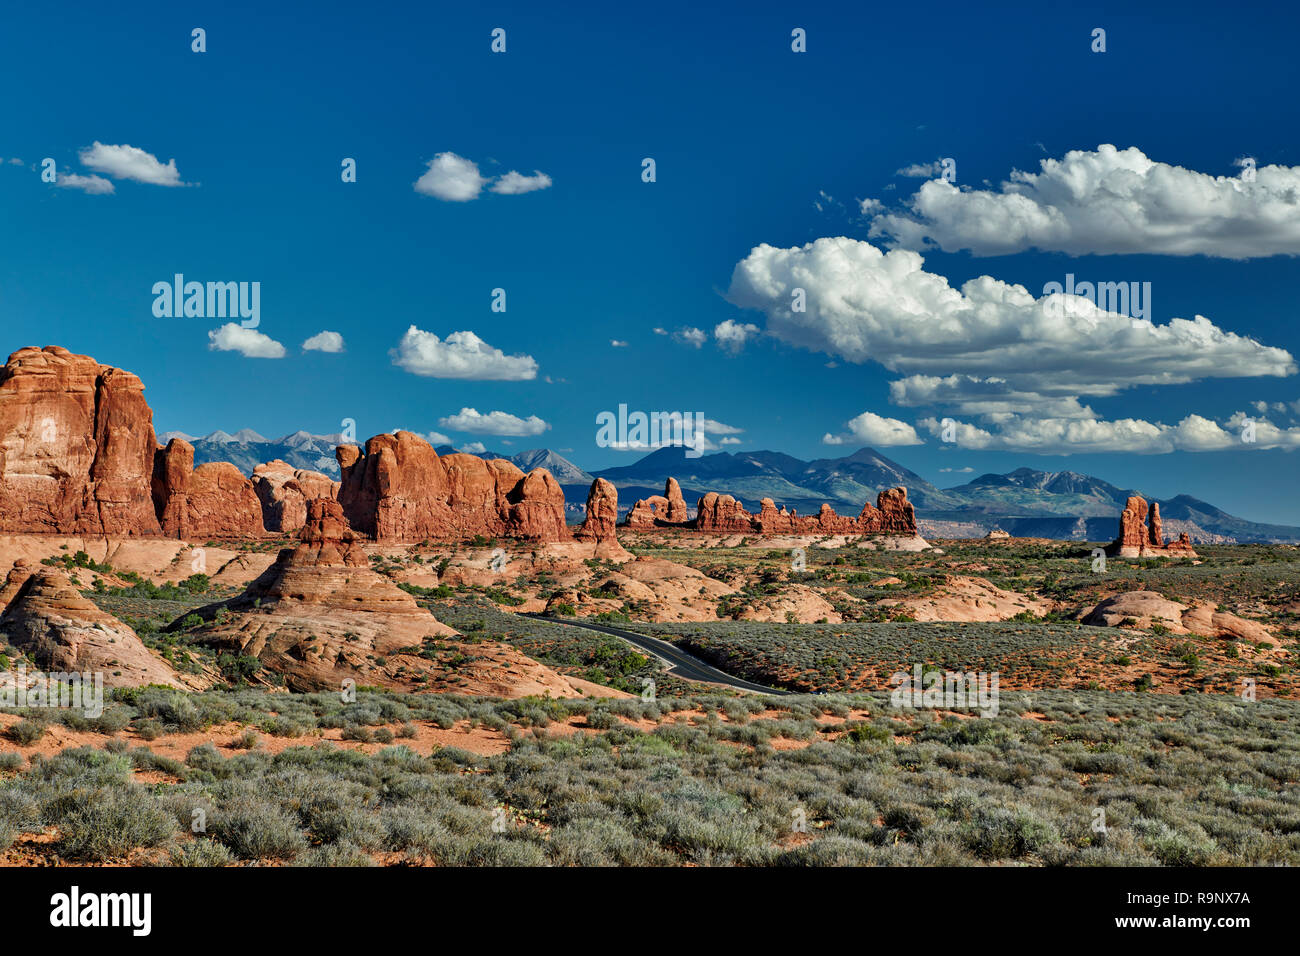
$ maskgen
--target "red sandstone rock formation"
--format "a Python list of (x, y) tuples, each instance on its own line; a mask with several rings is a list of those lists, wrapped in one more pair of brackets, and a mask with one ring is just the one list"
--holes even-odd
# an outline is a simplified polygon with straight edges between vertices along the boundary
[[(1179, 535), (1178, 540), (1164, 543), (1161, 518), (1158, 503), (1149, 504), (1140, 496), (1135, 495), (1128, 498), (1120, 519), (1119, 535), (1108, 550), (1111, 555), (1122, 557), (1197, 557), (1186, 532)], [(1151, 518), (1148, 528), (1148, 514)]]
[(83, 597), (64, 572), (35, 565), (24, 559), (15, 563), (0, 594), (0, 627), (14, 646), (31, 653), (38, 667), (47, 672), (101, 674), (105, 687), (120, 687), (160, 684), (176, 687), (184, 686), (171, 668), (151, 653), (132, 629)]
[[(457, 634), (386, 577), (371, 570), (361, 537), (348, 528), (342, 505), (331, 497), (310, 500), (298, 547), (282, 551), (273, 566), (236, 599), (197, 611), (208, 623), (189, 632), (222, 654), (257, 657), (265, 670), (279, 673), (290, 690), (338, 690), (346, 679), (398, 689), (510, 696), (543, 695), (580, 698), (586, 690), (504, 644), (485, 640), (472, 645), (456, 643)], [(449, 668), (435, 650), (462, 657), (462, 663)]]
[(694, 526), (697, 530), (733, 533), (782, 534), (881, 534), (912, 537), (917, 535), (914, 507), (906, 498), (906, 489), (900, 487), (880, 492), (876, 507), (866, 504), (856, 520), (836, 514), (828, 504), (823, 504), (816, 516), (799, 516), (795, 510), (778, 509), (771, 498), (762, 499), (759, 513), (755, 516), (746, 511), (741, 503), (729, 495), (707, 494), (699, 501)]
[(650, 530), (656, 527), (671, 525), (685, 526), (690, 521), (687, 507), (678, 482), (670, 476), (666, 482), (664, 495), (654, 495), (635, 501), (625, 520), (626, 527), (636, 530)]
[(542, 541), (570, 541), (566, 524), (562, 489), (546, 469), (535, 469), (526, 475), (507, 460), (484, 461), (473, 455), (453, 454), (441, 459), (427, 441), (408, 431), (375, 436), (368, 441), (364, 452), (354, 446), (341, 446), (335, 451), (343, 475), (337, 498), (353, 528), (376, 539), (393, 541), (454, 540), (477, 536), (525, 538)]
[(156, 453), (152, 481), (152, 495), (163, 533), (181, 539), (221, 536), (256, 537), (264, 534), (261, 503), (251, 481), (229, 462), (215, 462), (193, 467), (194, 448), (178, 437)]
[(159, 534), (149, 490), (156, 441), (150, 410), (143, 397), (144, 386), (136, 376), (52, 345), (43, 349), (25, 348), (13, 353), (0, 373), (0, 532), (90, 534), (125, 536)]
[(748, 513), (740, 502), (730, 495), (710, 492), (697, 501), (696, 529), (702, 531), (731, 532), (751, 532), (757, 530), (753, 522), (753, 516)]
[(666, 482), (664, 496), (667, 506), (667, 512), (664, 519), (671, 523), (684, 523), (689, 520), (688, 509), (679, 484), (675, 478), (669, 477)]
[(592, 483), (587, 500), (585, 519), (574, 536), (579, 540), (603, 541), (616, 539), (616, 528), (618, 517), (617, 490), (612, 483), (602, 478), (596, 478)]
[(336, 499), (339, 483), (318, 472), (298, 469), (279, 459), (259, 465), (254, 469), (252, 484), (261, 504), (263, 523), (266, 531), (297, 535), (306, 521), (308, 501), (322, 497)]
[(628, 528), (639, 530), (649, 530), (654, 528), (658, 522), (663, 521), (668, 511), (668, 500), (661, 496), (654, 495), (644, 499), (638, 499), (629, 511), (625, 523)]
[(906, 487), (899, 487), (882, 491), (878, 495), (876, 508), (866, 504), (858, 517), (858, 524), (863, 533), (877, 533), (897, 535), (917, 535), (917, 530), (914, 507), (907, 497)]

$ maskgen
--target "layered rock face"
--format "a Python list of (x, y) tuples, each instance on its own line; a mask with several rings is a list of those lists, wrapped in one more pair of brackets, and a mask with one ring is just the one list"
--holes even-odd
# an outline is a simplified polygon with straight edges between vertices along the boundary
[[(345, 679), (404, 690), (452, 691), (510, 696), (538, 694), (568, 697), (584, 696), (585, 690), (509, 646), (493, 642), (460, 645), (453, 640), (458, 635), (386, 577), (372, 570), (361, 537), (348, 527), (341, 504), (330, 497), (310, 500), (298, 547), (282, 551), (274, 565), (235, 600), (198, 610), (209, 623), (194, 632), (222, 655), (252, 656), (267, 670), (278, 673), (291, 690), (339, 689)], [(443, 652), (459, 661), (448, 669), (440, 660)]]
[(522, 538), (543, 541), (571, 541), (565, 522), (563, 490), (546, 469), (535, 469), (527, 474), (503, 459), (487, 462), (473, 455), (453, 454), (441, 459), (427, 441), (407, 431), (376, 436), (367, 441), (364, 453), (354, 446), (340, 446), (336, 453), (343, 475), (337, 497), (352, 528), (378, 540), (401, 542), (468, 539), (476, 536)]
[(182, 439), (172, 439), (165, 449), (157, 449), (152, 478), (152, 496), (163, 534), (183, 539), (217, 536), (257, 537), (264, 534), (261, 502), (250, 481), (232, 464), (225, 462), (207, 463), (194, 469), (194, 448)]
[(63, 572), (19, 560), (9, 573), (0, 598), (0, 628), (15, 647), (32, 653), (38, 667), (47, 672), (68, 673), (101, 673), (106, 687), (125, 687), (153, 684), (183, 686), (169, 665), (153, 655), (130, 627), (100, 609), (82, 595)]
[(730, 533), (787, 534), (876, 534), (912, 537), (917, 535), (914, 507), (907, 499), (906, 489), (900, 487), (879, 492), (875, 507), (869, 503), (864, 506), (857, 519), (837, 515), (828, 504), (823, 504), (816, 516), (799, 516), (797, 511), (777, 507), (772, 499), (764, 498), (760, 503), (760, 512), (756, 515), (750, 513), (734, 497), (710, 492), (699, 500), (694, 526), (697, 530)]
[(1111, 555), (1128, 558), (1153, 557), (1197, 557), (1187, 533), (1181, 534), (1177, 540), (1165, 543), (1158, 502), (1149, 505), (1142, 496), (1129, 496), (1120, 519), (1119, 535), (1108, 550)]
[(306, 523), (308, 502), (317, 498), (336, 498), (340, 484), (322, 473), (298, 469), (279, 459), (255, 467), (251, 484), (261, 504), (263, 525), (268, 533), (297, 534)]
[[(454, 634), (394, 583), (370, 569), (360, 538), (348, 528), (340, 504), (329, 498), (309, 501), (308, 511), (297, 548), (282, 550), (275, 563), (236, 599), (201, 609), (198, 614), (211, 622), (198, 631), (203, 642), (220, 653), (256, 657), (265, 668), (280, 673), (292, 690), (337, 689), (345, 678), (394, 684), (373, 662), (404, 647), (419, 648), (424, 638)], [(224, 607), (228, 613), (218, 616), (217, 610)]]
[(58, 347), (25, 348), (13, 353), (0, 373), (0, 531), (127, 536), (159, 534), (159, 526), (149, 491), (156, 442), (150, 410), (143, 397), (144, 386), (136, 376)]
[(602, 478), (596, 478), (592, 484), (587, 498), (585, 519), (574, 535), (578, 540), (598, 542), (615, 539), (618, 516), (617, 489), (612, 483)]

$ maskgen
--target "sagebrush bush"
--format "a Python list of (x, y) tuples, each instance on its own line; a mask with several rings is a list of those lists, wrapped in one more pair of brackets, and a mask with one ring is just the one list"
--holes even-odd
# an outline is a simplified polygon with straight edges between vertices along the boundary
[(61, 847), (70, 858), (92, 862), (100, 862), (124, 856), (134, 849), (159, 846), (171, 838), (176, 830), (172, 818), (143, 788), (134, 785), (124, 789), (102, 791), (92, 800), (66, 814), (58, 823), (62, 836)]

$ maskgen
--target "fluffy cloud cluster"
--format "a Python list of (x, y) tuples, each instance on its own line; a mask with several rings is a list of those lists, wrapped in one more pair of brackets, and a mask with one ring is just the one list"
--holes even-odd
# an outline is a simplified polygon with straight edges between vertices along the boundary
[(919, 422), (932, 436), (943, 438), (946, 424), (957, 447), (979, 450), (1012, 450), (1057, 455), (1096, 452), (1121, 452), (1139, 454), (1153, 454), (1177, 451), (1201, 452), (1234, 449), (1300, 449), (1300, 427), (1284, 427), (1238, 412), (1221, 424), (1197, 414), (1188, 415), (1175, 425), (1130, 418), (1117, 420), (1013, 417), (1004, 419), (994, 431), (967, 423), (929, 417)]
[[(108, 145), (95, 141), (92, 146), (79, 150), (79, 159), (84, 166), (98, 173), (104, 173), (114, 179), (126, 179), (148, 184), (172, 187), (189, 185), (181, 181), (174, 159), (163, 165), (153, 154), (129, 145)], [(76, 189), (92, 195), (113, 195), (116, 191), (113, 182), (103, 176), (94, 174), (86, 175), (63, 171), (56, 176), (55, 185), (61, 188)]]
[(691, 327), (686, 327), (679, 329), (673, 333), (673, 338), (679, 342), (692, 346), (696, 348), (701, 348), (708, 338), (708, 334), (699, 328)]
[(749, 339), (760, 334), (760, 330), (755, 324), (741, 323), (728, 319), (715, 326), (713, 334), (720, 347), (733, 353), (737, 353), (742, 350)]
[(341, 334), (333, 331), (322, 331), (304, 341), (301, 347), (306, 351), (318, 351), (328, 353), (341, 353), (345, 351), (345, 343)]
[(551, 178), (546, 174), (535, 170), (533, 176), (527, 176), (512, 170), (496, 180), (490, 188), (492, 192), (504, 195), (517, 195), (548, 188), (553, 184)]
[(473, 434), (486, 434), (498, 436), (534, 436), (542, 434), (552, 426), (537, 416), (530, 416), (526, 419), (501, 411), (494, 411), (484, 414), (471, 407), (464, 407), (458, 414), (441, 418), (438, 422), (442, 427)]
[(952, 374), (946, 377), (919, 375), (908, 376), (890, 383), (891, 403), (904, 407), (947, 406), (963, 414), (977, 415), (993, 422), (1014, 414), (1032, 412), (1046, 417), (1067, 418), (1094, 418), (1096, 413), (1073, 396), (1049, 397), (1035, 392), (1014, 388), (1003, 378)]
[(92, 195), (110, 195), (115, 193), (115, 188), (112, 182), (98, 175), (83, 176), (75, 173), (64, 173), (57, 176), (56, 185), (60, 187), (78, 189)]
[(911, 425), (899, 420), (885, 417), (866, 411), (846, 423), (850, 433), (843, 435), (826, 434), (821, 441), (828, 445), (839, 445), (855, 441), (875, 446), (901, 446), (923, 444), (922, 440)]
[(219, 328), (208, 332), (210, 350), (238, 352), (248, 358), (261, 358), (278, 359), (285, 357), (286, 351), (283, 345), (257, 330), (243, 327), (235, 323), (227, 323)]
[(451, 152), (437, 153), (426, 170), (413, 185), (417, 192), (445, 201), (464, 202), (477, 199), (488, 183), (492, 192), (504, 195), (518, 195), (547, 188), (552, 185), (551, 177), (537, 170), (531, 177), (513, 170), (494, 180), (481, 174), (477, 163)]
[(93, 145), (80, 151), (79, 158), (83, 165), (95, 171), (104, 173), (116, 179), (126, 179), (148, 184), (172, 187), (187, 185), (181, 181), (174, 158), (163, 164), (152, 154), (142, 149), (128, 145), (108, 145), (95, 141)]
[[(1238, 176), (1216, 176), (1151, 160), (1139, 149), (1101, 145), (1094, 151), (1069, 151), (1063, 159), (1042, 159), (1040, 173), (1014, 171), (998, 190), (968, 189), (937, 179), (924, 183), (906, 204), (906, 211), (881, 212), (874, 217), (869, 234), (905, 248), (918, 249), (931, 242), (946, 251), (968, 250), (976, 256), (1010, 254), (1032, 248), (1078, 255), (1128, 253), (1213, 256), (1234, 259), (1300, 254), (1300, 167), (1271, 165), (1255, 169), (1252, 163)], [(924, 174), (928, 167), (908, 167), (900, 175)]]
[(460, 331), (452, 333), (442, 340), (435, 334), (421, 330), (412, 324), (395, 349), (389, 351), (393, 363), (408, 372), (425, 377), (478, 380), (507, 381), (533, 380), (537, 373), (537, 362), (530, 356), (522, 354), (508, 356), (502, 350), (492, 347), (471, 331)]
[(942, 170), (942, 163), (939, 159), (930, 163), (922, 164), (913, 164), (896, 170), (895, 176), (911, 178), (926, 178), (939, 175)]
[[(1023, 403), (1041, 397), (1107, 396), (1136, 385), (1176, 384), (1217, 377), (1286, 376), (1297, 370), (1291, 353), (1221, 329), (1202, 315), (1154, 326), (1099, 308), (1086, 299), (1070, 295), (1072, 309), (1051, 309), (1024, 288), (984, 275), (953, 289), (945, 277), (925, 271), (921, 255), (901, 248), (884, 253), (869, 242), (827, 237), (798, 248), (757, 247), (735, 267), (728, 295), (732, 304), (766, 313), (767, 333), (791, 344), (861, 363), (870, 360), (906, 375), (997, 379), (1013, 401)], [(794, 310), (802, 288), (804, 311)]]

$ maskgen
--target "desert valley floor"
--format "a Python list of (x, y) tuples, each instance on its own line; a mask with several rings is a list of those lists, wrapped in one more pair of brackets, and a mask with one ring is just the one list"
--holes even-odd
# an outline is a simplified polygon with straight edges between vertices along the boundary
[[(0, 624), (7, 634), (73, 633), (112, 666), (168, 677), (110, 691), (101, 716), (33, 707), (0, 713), (0, 861), (7, 864), (610, 865), (645, 864), (1268, 864), (1300, 862), (1300, 684), (1295, 655), (1300, 616), (1300, 549), (1287, 545), (1197, 545), (1197, 557), (1110, 558), (1099, 571), (1088, 543), (1003, 538), (923, 541), (839, 536), (769, 536), (619, 529), (618, 543), (491, 541), (413, 545), (280, 539), (191, 541), (14, 535), (0, 537), (0, 564), (43, 584), (10, 601)], [(972, 707), (904, 709), (891, 705), (890, 675), (915, 668), (999, 673), (1001, 695), (996, 717)], [(785, 693), (752, 693), (682, 679), (631, 642), (564, 622), (585, 621), (663, 639), (730, 674)], [(336, 592), (364, 582), (364, 594), (308, 593), (280, 554), (317, 557), (334, 546), (345, 551)], [(351, 701), (318, 678), (340, 653), (358, 676)], [(393, 624), (394, 641), (367, 632), (346, 604), (354, 599)], [(3, 667), (39, 669), (39, 648), (6, 647)], [(240, 645), (254, 627), (264, 639)], [(200, 552), (208, 573), (191, 571)]]

